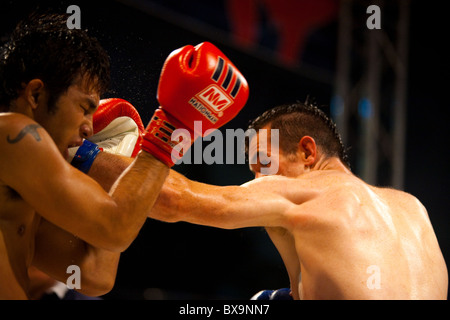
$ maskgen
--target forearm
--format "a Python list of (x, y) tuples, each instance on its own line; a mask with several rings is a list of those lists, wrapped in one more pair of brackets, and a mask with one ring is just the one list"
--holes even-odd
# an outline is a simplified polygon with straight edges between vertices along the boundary
[(115, 205), (116, 220), (112, 222), (115, 226), (112, 230), (120, 232), (120, 240), (126, 245), (122, 250), (126, 249), (136, 237), (147, 216), (148, 210), (154, 205), (163, 184), (169, 172), (168, 167), (146, 152), (141, 152), (131, 165), (127, 167), (123, 173), (113, 185), (109, 193), (114, 201)]
[[(252, 226), (257, 218), (257, 210), (258, 206), (256, 193), (243, 187), (237, 186), (228, 186), (224, 187), (205, 184), (190, 180), (175, 171), (171, 170), (169, 175), (165, 182), (158, 198), (148, 217), (167, 222), (176, 222), (181, 221), (226, 229), (231, 229), (243, 227)], [(256, 218), (251, 221), (246, 218), (245, 212), (253, 218)]]
[[(164, 183), (154, 206), (149, 205), (147, 209), (149, 217), (167, 222), (187, 221), (193, 223), (199, 223), (205, 211), (216, 211), (225, 207), (222, 187), (208, 186), (190, 180), (173, 170), (170, 170), (169, 174)], [(111, 188), (116, 184), (117, 180), (130, 166), (133, 162), (132, 158), (101, 152), (96, 158), (89, 172), (89, 176), (96, 180), (104, 189), (113, 191)], [(217, 188), (216, 193), (211, 192), (213, 188)], [(114, 190), (116, 196), (118, 196), (117, 190)], [(121, 181), (122, 186), (125, 181)], [(154, 203), (153, 199), (150, 203)]]
[(109, 191), (113, 185), (116, 181), (129, 165), (133, 162), (133, 158), (112, 154), (105, 152), (100, 152), (95, 159), (91, 168), (89, 171), (88, 175), (95, 180), (102, 186), (104, 190)]
[(262, 226), (267, 227), (281, 227), (289, 229), (291, 227), (290, 210), (295, 204), (282, 195), (284, 191), (277, 194), (269, 190), (282, 189), (279, 181), (270, 181), (266, 182), (257, 181), (240, 186), (217, 186), (196, 182), (188, 179), (177, 172), (171, 171), (154, 206), (150, 212), (148, 217), (168, 222), (184, 221), (191, 223), (227, 229)]
[[(149, 217), (168, 222), (173, 222), (183, 220), (181, 213), (187, 210), (191, 212), (194, 210), (188, 208), (192, 203), (195, 196), (190, 190), (189, 180), (174, 170), (171, 170), (162, 188), (155, 205), (156, 209), (148, 207)], [(133, 158), (121, 156), (104, 152), (100, 152), (95, 160), (89, 172), (89, 176), (95, 180), (108, 192), (117, 180), (123, 173), (133, 162)]]
[[(189, 209), (189, 204), (192, 204), (192, 199), (195, 195), (189, 192), (189, 180), (174, 170), (170, 170), (169, 174), (162, 188), (155, 205), (157, 209), (148, 208), (150, 217), (168, 222), (182, 221), (181, 212), (185, 212), (181, 208)], [(123, 173), (133, 162), (133, 158), (112, 154), (105, 152), (100, 152), (93, 163), (88, 175), (99, 183), (106, 191), (110, 191), (112, 187)]]
[[(168, 173), (169, 168), (148, 153), (142, 152), (133, 162), (119, 177), (107, 193), (98, 183), (94, 183), (93, 179), (79, 172), (73, 168), (66, 177), (58, 177), (57, 182), (59, 186), (52, 196), (53, 202), (45, 201), (46, 208), (52, 213), (52, 217), (48, 220), (97, 247), (116, 252), (122, 252), (132, 243), (146, 219), (149, 208), (152, 207)], [(61, 216), (60, 212), (65, 210), (65, 214)]]
[(167, 222), (172, 222), (185, 221), (185, 216), (189, 214), (188, 212), (193, 212), (190, 208), (193, 204), (194, 198), (195, 197), (190, 190), (189, 180), (180, 174), (173, 170), (170, 170), (169, 174), (162, 188), (157, 200), (152, 208), (149, 208), (148, 217), (151, 218)]

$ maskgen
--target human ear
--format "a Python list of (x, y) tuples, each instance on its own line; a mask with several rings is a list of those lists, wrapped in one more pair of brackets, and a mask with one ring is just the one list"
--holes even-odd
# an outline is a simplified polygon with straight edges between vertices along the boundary
[(299, 142), (298, 147), (298, 152), (299, 152), (304, 163), (308, 166), (312, 166), (314, 163), (316, 159), (317, 153), (317, 147), (315, 141), (312, 137), (308, 136), (304, 136)]
[(44, 84), (42, 80), (38, 79), (33, 79), (26, 84), (24, 90), (25, 99), (28, 103), (32, 109), (36, 109), (38, 105), (39, 101), (39, 99), (42, 95), (44, 92)]

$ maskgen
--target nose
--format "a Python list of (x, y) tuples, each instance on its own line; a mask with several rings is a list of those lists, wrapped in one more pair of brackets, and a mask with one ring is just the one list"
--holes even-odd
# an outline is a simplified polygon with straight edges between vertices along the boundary
[(86, 139), (92, 136), (93, 134), (93, 128), (91, 123), (87, 124), (83, 124), (80, 128), (80, 136), (85, 139)]

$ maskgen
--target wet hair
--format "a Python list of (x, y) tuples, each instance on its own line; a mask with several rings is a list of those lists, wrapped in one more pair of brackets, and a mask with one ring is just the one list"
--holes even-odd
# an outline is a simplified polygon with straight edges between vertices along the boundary
[(34, 79), (41, 79), (49, 92), (49, 112), (54, 108), (56, 100), (72, 85), (83, 76), (87, 80), (89, 85), (100, 94), (106, 92), (110, 81), (110, 66), (109, 57), (96, 38), (89, 36), (86, 31), (79, 29), (68, 29), (67, 24), (68, 14), (44, 14), (34, 13), (19, 23), (5, 44), (0, 47), (0, 106), (9, 108), (12, 101), (18, 97), (23, 85)]
[[(329, 117), (312, 102), (307, 100), (303, 103), (299, 102), (291, 104), (281, 105), (268, 110), (252, 121), (250, 123), (248, 129), (258, 130), (270, 124), (270, 129), (279, 129), (279, 148), (288, 156), (296, 153), (299, 141), (305, 136), (309, 136), (313, 138), (320, 149), (327, 157), (338, 157), (349, 169), (350, 166), (344, 145), (334, 123)], [(249, 144), (249, 140), (246, 139), (245, 151), (248, 157)]]

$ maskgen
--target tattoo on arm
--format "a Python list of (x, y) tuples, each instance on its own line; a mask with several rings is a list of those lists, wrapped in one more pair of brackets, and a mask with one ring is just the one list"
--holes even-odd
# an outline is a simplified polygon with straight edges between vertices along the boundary
[(7, 142), (11, 144), (14, 144), (18, 142), (24, 138), (27, 134), (31, 134), (35, 139), (38, 143), (41, 139), (41, 138), (37, 131), (38, 128), (42, 128), (43, 127), (38, 124), (31, 124), (24, 127), (17, 136), (17, 137), (13, 139), (12, 140), (8, 134), (7, 138)]

